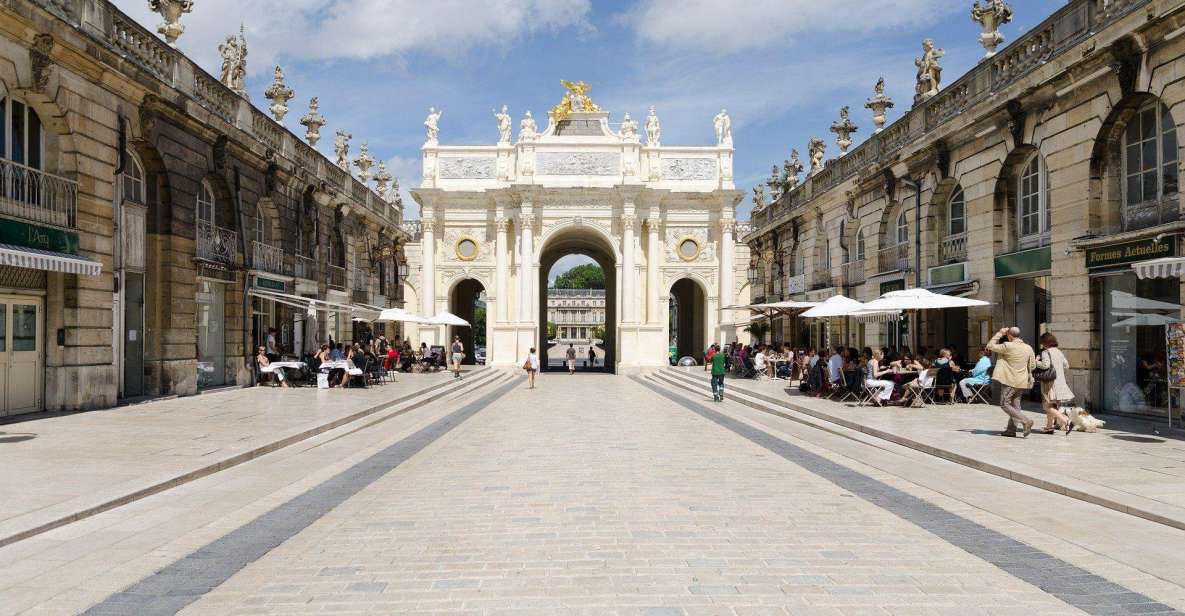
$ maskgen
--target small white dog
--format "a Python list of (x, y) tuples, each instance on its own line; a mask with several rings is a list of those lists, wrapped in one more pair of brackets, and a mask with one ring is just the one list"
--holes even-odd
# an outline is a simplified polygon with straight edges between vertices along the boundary
[(1072, 423), (1079, 431), (1092, 433), (1097, 432), (1098, 428), (1105, 426), (1106, 422), (1102, 420), (1095, 418), (1085, 409), (1080, 407), (1068, 407), (1063, 410), (1067, 415)]

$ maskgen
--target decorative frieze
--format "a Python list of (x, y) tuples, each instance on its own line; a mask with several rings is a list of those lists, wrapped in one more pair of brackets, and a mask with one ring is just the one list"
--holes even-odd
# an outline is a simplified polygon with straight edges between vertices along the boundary
[(539, 152), (537, 156), (537, 170), (540, 175), (617, 175), (621, 169), (621, 154), (617, 152)]
[(661, 160), (662, 179), (666, 180), (687, 181), (710, 181), (717, 179), (718, 164), (715, 158), (665, 158)]
[(496, 171), (496, 157), (490, 156), (486, 157), (439, 157), (439, 178), (444, 179), (494, 179)]
[[(716, 261), (716, 249), (715, 242), (710, 241), (708, 230), (701, 227), (667, 227), (665, 238), (665, 244), (668, 262), (677, 263), (712, 263)], [(694, 243), (694, 250), (690, 249), (688, 242)]]

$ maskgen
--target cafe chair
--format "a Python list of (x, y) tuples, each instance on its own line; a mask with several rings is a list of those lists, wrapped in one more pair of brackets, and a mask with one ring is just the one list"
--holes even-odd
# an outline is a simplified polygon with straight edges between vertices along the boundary
[(991, 405), (992, 403), (989, 398), (991, 393), (991, 382), (981, 384), (972, 384), (968, 386), (971, 393), (970, 397), (965, 401), (971, 405), (980, 401), (984, 404)]
[(832, 388), (828, 398), (840, 403), (850, 400), (860, 402), (859, 389), (855, 387), (848, 381), (848, 377), (844, 370), (839, 371), (840, 381)]
[(858, 399), (858, 406), (874, 406), (874, 400), (878, 394), (877, 390), (868, 386), (864, 379), (859, 380)]

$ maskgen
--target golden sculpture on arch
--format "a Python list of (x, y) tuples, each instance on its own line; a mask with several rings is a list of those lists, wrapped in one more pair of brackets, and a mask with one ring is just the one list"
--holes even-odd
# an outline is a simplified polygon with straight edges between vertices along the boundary
[(591, 99), (587, 93), (592, 87), (583, 81), (573, 82), (566, 80), (561, 80), (561, 84), (568, 90), (564, 95), (560, 103), (551, 110), (550, 114), (557, 122), (568, 118), (573, 111), (597, 112), (602, 110)]

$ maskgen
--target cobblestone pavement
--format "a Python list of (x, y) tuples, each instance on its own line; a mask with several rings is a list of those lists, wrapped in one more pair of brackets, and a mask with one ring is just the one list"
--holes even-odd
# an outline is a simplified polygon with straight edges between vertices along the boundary
[[(790, 455), (747, 423), (710, 416), (626, 378), (607, 375), (546, 375), (534, 392), (517, 385), (507, 395), (469, 410), (460, 403), (447, 430), (422, 429), (418, 452), (388, 472), (374, 473), (374, 456), (339, 476), (364, 481), (310, 498), (309, 507), (338, 504), (239, 570), (184, 609), (183, 614), (568, 613), (607, 614), (1069, 614), (1082, 612), (1046, 590), (1005, 571), (1008, 553), (998, 544), (950, 543), (951, 535), (912, 523), (890, 501), (859, 493), (878, 483), (844, 465)], [(932, 505), (920, 509), (951, 524), (976, 524)], [(169, 581), (155, 575), (139, 583), (145, 592), (169, 592)], [(1110, 584), (1071, 567), (1057, 572), (1081, 583)], [(1092, 614), (1119, 613), (1114, 605), (1085, 606)], [(1134, 595), (1112, 584), (1110, 594), (1131, 601)], [(1041, 561), (1048, 555), (1033, 547), (1024, 555)], [(1144, 599), (1147, 610), (1168, 609)], [(104, 613), (121, 613), (109, 602)]]

